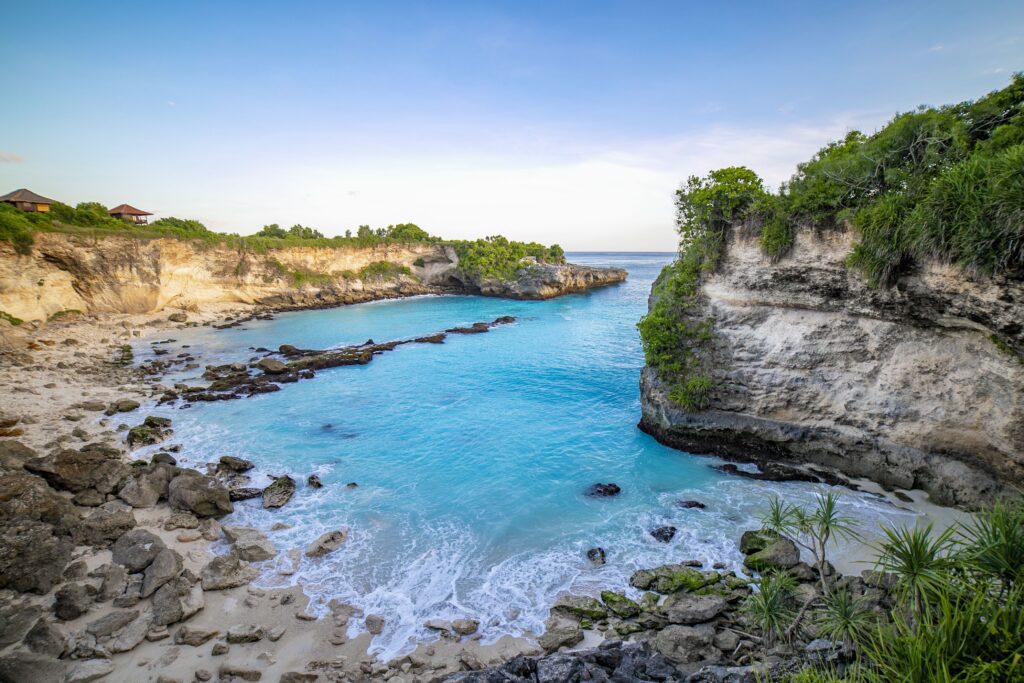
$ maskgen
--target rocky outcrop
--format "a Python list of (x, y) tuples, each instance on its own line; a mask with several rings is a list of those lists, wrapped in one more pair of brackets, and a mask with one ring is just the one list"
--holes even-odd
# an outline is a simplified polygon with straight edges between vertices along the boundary
[(757, 462), (816, 463), (897, 488), (923, 488), (941, 503), (974, 507), (1007, 485), (1024, 485), (1024, 284), (1018, 280), (976, 278), (950, 267), (934, 264), (902, 278), (892, 289), (874, 289), (844, 264), (854, 239), (846, 232), (816, 233), (803, 231), (789, 255), (774, 263), (760, 253), (756, 240), (730, 234), (718, 270), (702, 282), (703, 314), (714, 321), (714, 338), (710, 350), (713, 385), (709, 410), (687, 412), (668, 398), (671, 380), (646, 367), (641, 375), (642, 428), (666, 444), (695, 453), (708, 453)]
[[(30, 255), (17, 255), (10, 243), (0, 241), (0, 311), (25, 320), (46, 320), (58, 312), (77, 311), (87, 313), (147, 313), (174, 308), (172, 322), (187, 322), (185, 311), (211, 304), (252, 304), (277, 309), (328, 307), (387, 298), (446, 292), (471, 293), (525, 299), (544, 299), (626, 279), (625, 271), (571, 265), (524, 265), (513, 280), (481, 280), (460, 275), (455, 248), (441, 243), (382, 244), (364, 247), (291, 247), (263, 253), (241, 250), (236, 246), (168, 238), (152, 239), (112, 235), (99, 238), (41, 232), (36, 234)], [(389, 276), (359, 274), (365, 267), (382, 261), (397, 266)]]
[(552, 264), (528, 264), (519, 270), (515, 279), (509, 280), (478, 278), (469, 278), (456, 274), (468, 292), (504, 298), (538, 300), (549, 299), (569, 293), (582, 292), (592, 288), (623, 282), (627, 277), (627, 271), (617, 268), (599, 268), (569, 264), (556, 265)]

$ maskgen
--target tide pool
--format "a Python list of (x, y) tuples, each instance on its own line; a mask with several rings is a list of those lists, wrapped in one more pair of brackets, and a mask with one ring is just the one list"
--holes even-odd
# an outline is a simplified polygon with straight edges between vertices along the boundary
[[(252, 347), (276, 348), (281, 344), (318, 348), (412, 337), (504, 315), (517, 315), (518, 321), (478, 335), (450, 335), (444, 344), (405, 345), (365, 365), (322, 371), (313, 379), (285, 386), (278, 392), (245, 399), (154, 411), (172, 418), (183, 461), (194, 466), (230, 453), (257, 463), (253, 485), (267, 485), (267, 474), (291, 474), (300, 484), (294, 499), (281, 510), (264, 511), (257, 500), (236, 503), (236, 512), (223, 522), (269, 529), (277, 521), (292, 528), (268, 533), (283, 555), (261, 564), (260, 586), (300, 584), (321, 611), (332, 597), (385, 617), (386, 627), (370, 647), (385, 660), (411, 649), (416, 639), (433, 637), (421, 626), (428, 618), (478, 618), (485, 643), (505, 634), (540, 634), (549, 605), (564, 591), (595, 593), (603, 588), (624, 589), (634, 569), (689, 559), (741, 568), (736, 542), (742, 530), (755, 527), (769, 497), (777, 493), (795, 501), (810, 501), (821, 487), (800, 483), (764, 483), (726, 476), (709, 467), (719, 461), (665, 448), (635, 427), (640, 415), (638, 381), (643, 359), (635, 323), (644, 314), (652, 280), (672, 254), (590, 253), (568, 255), (576, 263), (622, 267), (630, 271), (627, 283), (544, 302), (524, 302), (478, 297), (425, 297), (282, 315), (229, 330), (202, 328), (174, 332), (173, 354), (188, 344), (205, 365), (254, 358)], [(841, 503), (871, 537), (880, 523), (911, 523), (915, 516), (871, 494), (847, 492)], [(351, 535), (339, 551), (320, 559), (303, 558), (297, 573), (278, 576), (287, 548), (304, 548), (324, 531), (346, 527)], [(623, 492), (614, 498), (587, 498), (582, 492), (595, 482), (615, 482)], [(648, 531), (666, 524), (679, 529), (671, 543), (658, 543)], [(607, 565), (595, 568), (584, 555), (594, 545), (606, 549)], [(701, 500), (707, 509), (680, 509), (678, 500)], [(322, 490), (305, 486), (305, 478), (316, 472), (324, 483)], [(351, 621), (351, 635), (363, 629), (361, 620)], [(140, 345), (138, 357), (148, 358), (148, 345)], [(167, 381), (199, 378), (185, 373)]]

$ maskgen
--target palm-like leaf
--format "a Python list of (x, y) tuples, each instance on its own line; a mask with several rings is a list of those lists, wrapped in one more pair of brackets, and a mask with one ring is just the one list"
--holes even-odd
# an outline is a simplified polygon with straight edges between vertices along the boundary
[(932, 531), (934, 526), (930, 524), (924, 527), (884, 529), (887, 539), (881, 544), (878, 564), (880, 568), (897, 575), (897, 587), (904, 596), (910, 598), (919, 613), (948, 581), (949, 573), (955, 564), (952, 554), (955, 544), (953, 540), (953, 529), (947, 529), (934, 537)]

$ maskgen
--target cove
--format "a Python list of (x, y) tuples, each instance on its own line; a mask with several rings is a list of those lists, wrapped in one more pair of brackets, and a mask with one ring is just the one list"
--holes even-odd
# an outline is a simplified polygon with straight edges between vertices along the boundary
[[(510, 314), (518, 320), (477, 335), (450, 335), (444, 343), (401, 346), (366, 365), (331, 369), (272, 393), (239, 400), (195, 405), (186, 411), (162, 407), (153, 412), (172, 417), (182, 461), (195, 465), (233, 454), (257, 463), (253, 486), (267, 485), (267, 474), (290, 474), (301, 484), (290, 504), (276, 511), (263, 510), (257, 500), (240, 502), (225, 523), (252, 525), (268, 531), (278, 521), (291, 527), (271, 534), (282, 556), (260, 564), (263, 586), (300, 584), (321, 609), (332, 597), (385, 617), (385, 630), (373, 640), (372, 649), (385, 661), (432, 637), (422, 626), (427, 619), (478, 618), (485, 643), (504, 634), (540, 634), (551, 603), (562, 592), (593, 593), (603, 588), (624, 589), (633, 570), (690, 559), (742, 569), (736, 541), (742, 529), (754, 528), (771, 494), (808, 502), (820, 485), (752, 481), (723, 474), (709, 467), (719, 461), (666, 448), (635, 427), (640, 415), (638, 380), (643, 359), (635, 324), (644, 313), (652, 282), (673, 254), (571, 253), (575, 263), (626, 268), (630, 278), (622, 284), (541, 302), (462, 296), (424, 297), (284, 314), (225, 330), (199, 328), (176, 333), (171, 352), (186, 344), (206, 365), (250, 360), (252, 347), (276, 348), (281, 344), (317, 349), (412, 337)], [(870, 537), (882, 523), (911, 524), (915, 514), (873, 494), (846, 492), (842, 505)], [(351, 534), (341, 550), (321, 559), (303, 558), (297, 572), (282, 577), (286, 549), (304, 548), (322, 532), (345, 527)], [(616, 482), (623, 491), (613, 498), (588, 498), (583, 491), (596, 482)], [(679, 530), (668, 544), (653, 539), (649, 530), (669, 524)], [(586, 560), (586, 550), (596, 545), (605, 549), (608, 563), (599, 567)], [(325, 483), (319, 490), (303, 485), (313, 472)], [(700, 500), (706, 509), (682, 509), (680, 500)], [(164, 381), (198, 381), (198, 374), (177, 374)], [(364, 629), (361, 620), (351, 621), (350, 635)], [(138, 356), (145, 361), (149, 346), (139, 344)]]

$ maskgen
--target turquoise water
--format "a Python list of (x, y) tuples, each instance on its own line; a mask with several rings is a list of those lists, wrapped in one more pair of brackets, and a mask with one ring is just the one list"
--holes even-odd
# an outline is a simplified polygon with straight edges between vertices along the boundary
[[(514, 314), (519, 321), (480, 335), (451, 335), (443, 345), (408, 345), (379, 357), (367, 366), (332, 369), (273, 394), (164, 412), (173, 418), (184, 461), (195, 464), (233, 453), (258, 463), (255, 485), (268, 484), (267, 474), (290, 474), (302, 483), (294, 499), (283, 510), (264, 511), (256, 500), (240, 503), (228, 522), (268, 528), (277, 521), (294, 526), (269, 534), (280, 549), (303, 548), (325, 530), (348, 527), (351, 536), (341, 550), (323, 559), (303, 558), (296, 574), (281, 577), (276, 571), (291, 564), (285, 555), (262, 564), (262, 585), (302, 584), (319, 609), (333, 597), (386, 617), (386, 627), (370, 648), (386, 659), (409, 649), (427, 618), (479, 617), (485, 639), (540, 632), (549, 606), (560, 592), (623, 588), (634, 569), (687, 559), (741, 566), (735, 540), (743, 529), (753, 527), (768, 495), (779, 491), (794, 499), (810, 499), (816, 487), (800, 483), (773, 484), (728, 477), (708, 467), (718, 461), (665, 448), (635, 428), (640, 415), (638, 379), (643, 357), (634, 323), (644, 313), (651, 282), (671, 254), (570, 254), (574, 262), (627, 268), (627, 283), (544, 302), (523, 302), (477, 297), (426, 297), (286, 314), (231, 330), (198, 329), (176, 333), (172, 353), (186, 343), (208, 363), (249, 359), (254, 347), (285, 344), (315, 348), (417, 336), (458, 325)], [(911, 517), (874, 497), (850, 493), (843, 503), (869, 526), (882, 519), (906, 521)], [(582, 491), (594, 482), (616, 482), (622, 494), (612, 499), (587, 499)], [(647, 531), (668, 523), (680, 529), (672, 543), (657, 543)], [(606, 549), (608, 564), (594, 568), (584, 554), (593, 545)], [(707, 510), (680, 510), (679, 499), (703, 500)], [(303, 485), (310, 473), (317, 473), (325, 484), (319, 491)], [(351, 622), (352, 635), (363, 629), (360, 621)]]

